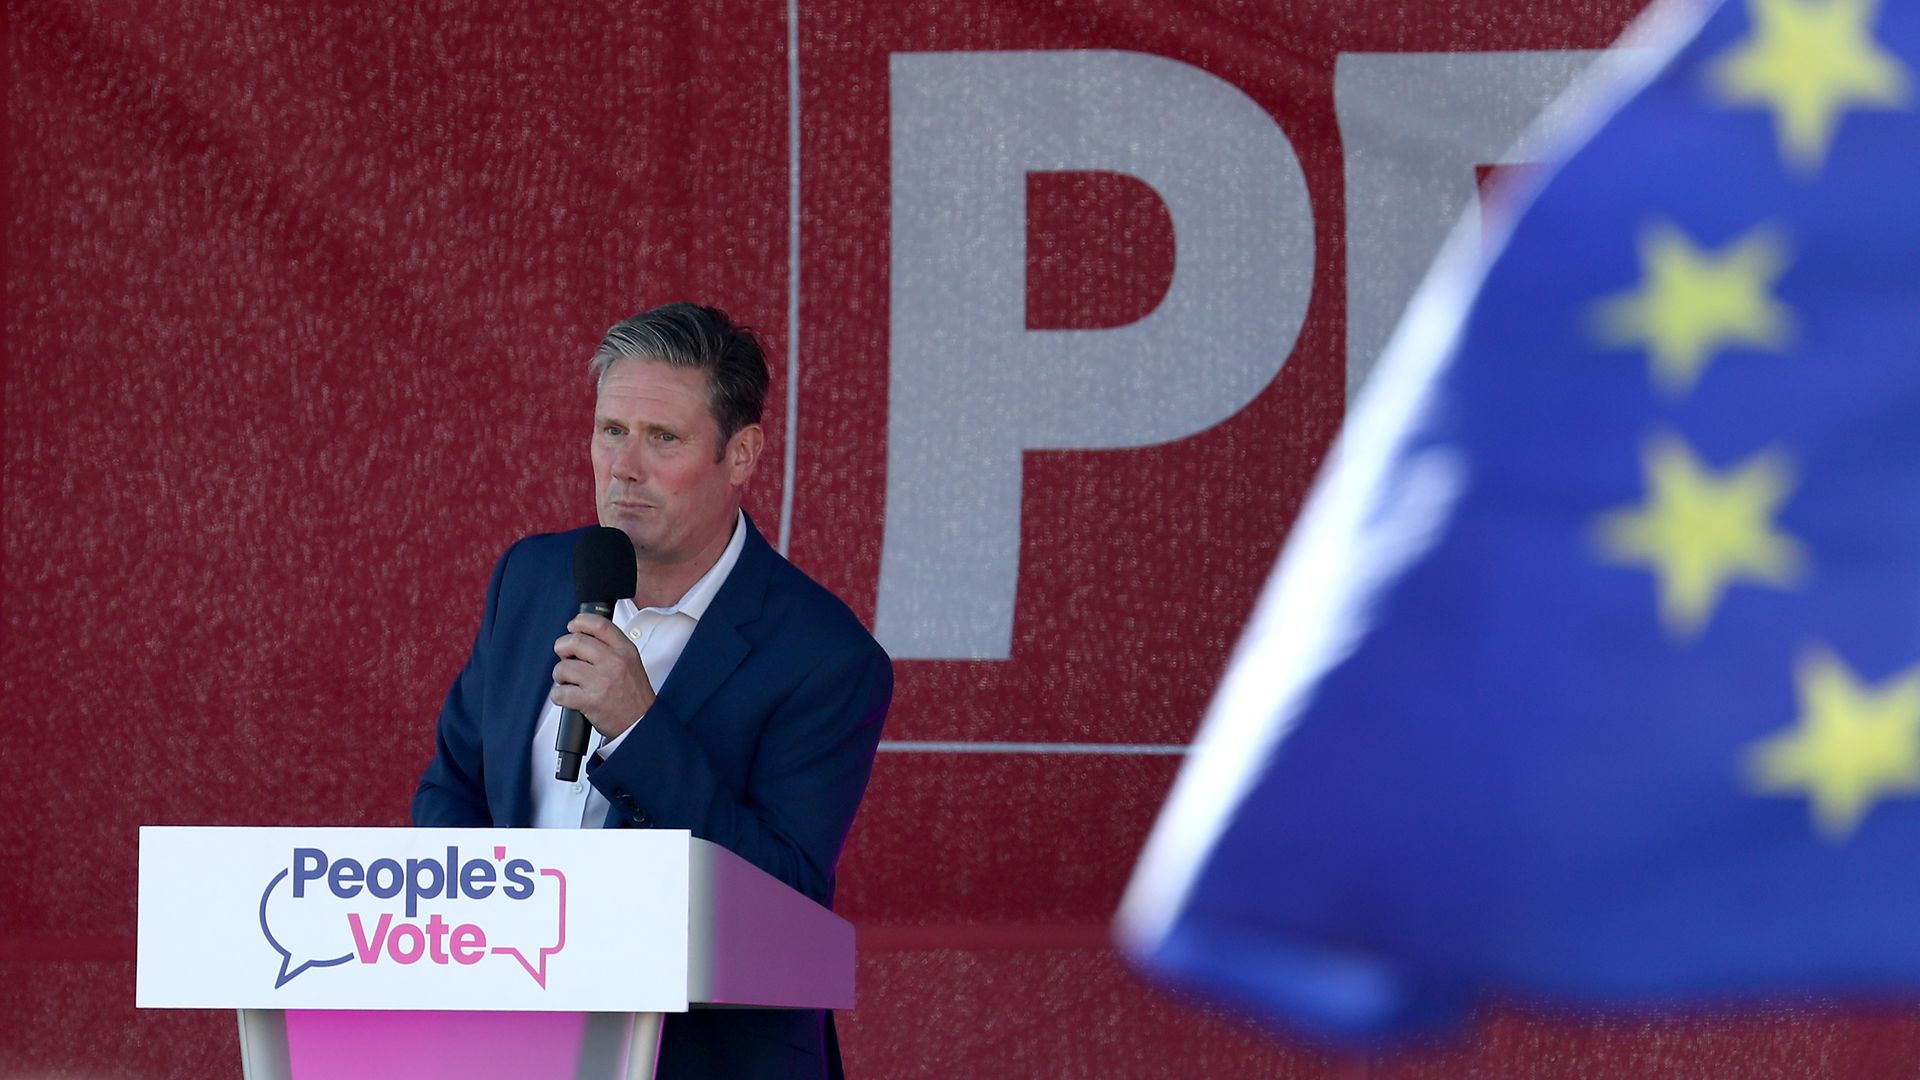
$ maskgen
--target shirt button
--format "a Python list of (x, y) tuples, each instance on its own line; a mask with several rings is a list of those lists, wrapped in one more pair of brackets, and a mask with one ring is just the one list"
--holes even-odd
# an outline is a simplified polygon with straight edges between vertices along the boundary
[(570, 784), (570, 788), (573, 793), (580, 793), (584, 788), (583, 783), (577, 781)]

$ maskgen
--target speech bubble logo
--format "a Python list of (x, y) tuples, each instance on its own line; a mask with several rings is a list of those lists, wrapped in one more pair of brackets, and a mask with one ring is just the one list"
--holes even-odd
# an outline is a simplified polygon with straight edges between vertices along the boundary
[(494, 956), (511, 957), (544, 991), (552, 957), (564, 949), (567, 935), (566, 877), (558, 868), (537, 868), (524, 858), (508, 859), (505, 846), (494, 846), (491, 858), (462, 859), (457, 847), (449, 846), (443, 858), (333, 858), (319, 848), (295, 848), (290, 867), (278, 871), (262, 893), (259, 914), (262, 935), (281, 958), (275, 990), (311, 968), (332, 967), (354, 961), (367, 965), (465, 967)]
[(514, 956), (542, 989), (546, 988), (548, 960), (564, 948), (566, 940), (566, 920), (567, 912), (565, 875), (556, 868), (542, 868), (537, 873), (555, 879), (557, 901), (556, 928), (553, 945), (538, 947), (536, 959), (530, 960), (525, 951), (517, 947), (500, 945), (493, 946), (492, 953)]
[[(290, 869), (282, 869), (268, 884), (262, 895), (259, 910), (260, 928), (267, 942), (282, 957), (274, 988), (279, 989), (295, 977), (311, 968), (336, 966), (352, 959), (353, 954), (350, 950), (336, 957), (321, 959), (335, 946), (327, 941), (292, 940), (291, 947), (275, 935), (269, 921), (269, 906), (275, 890), (290, 874)], [(282, 925), (293, 928), (282, 932), (290, 937), (305, 938), (313, 935), (299, 932), (311, 928), (313, 923), (287, 919)], [(296, 963), (296, 955), (311, 957)]]

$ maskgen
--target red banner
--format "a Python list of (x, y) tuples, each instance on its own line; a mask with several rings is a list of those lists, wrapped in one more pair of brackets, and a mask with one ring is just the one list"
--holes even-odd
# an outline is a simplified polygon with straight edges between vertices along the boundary
[[(198, 1075), (230, 1067), (231, 1021), (129, 1009), (138, 823), (399, 825), (430, 747), (436, 706), (471, 640), (489, 567), (516, 536), (590, 521), (588, 353), (613, 321), (671, 298), (715, 303), (765, 332), (776, 369), (768, 448), (747, 509), (798, 565), (845, 597), (896, 657), (900, 686), (872, 786), (841, 867), (840, 910), (863, 928), (862, 1006), (842, 1024), (849, 1066), (861, 1075), (1327, 1075), (1325, 1063), (1191, 1013), (1136, 986), (1104, 944), (1104, 925), (1230, 648), (1346, 407), (1421, 273), (1488, 169), (1525, 163), (1528, 125), (1633, 16), (1640, 1), (1447, 5), (1034, 5), (964, 0), (936, 5), (687, 3), (544, 9), (322, 4), (145, 8), (57, 1), (10, 10), (4, 609), (7, 858), (4, 972), (14, 991), (0, 1068)], [(1620, 1063), (1658, 1043), (1705, 1070), (1796, 1049), (1766, 1032), (1572, 1034), (1502, 1021), (1461, 1068), (1488, 1070), (1542, 1040)], [(135, 1034), (102, 1041), (88, 1014)]]

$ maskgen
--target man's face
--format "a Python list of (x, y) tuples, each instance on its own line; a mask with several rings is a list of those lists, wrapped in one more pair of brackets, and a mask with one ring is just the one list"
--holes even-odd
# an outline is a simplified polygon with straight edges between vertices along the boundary
[(621, 359), (608, 370), (598, 392), (591, 452), (599, 523), (620, 529), (631, 538), (643, 573), (650, 567), (665, 569), (685, 563), (711, 564), (730, 539), (742, 487), (751, 474), (764, 438), (758, 426), (744, 427), (722, 446), (718, 424), (708, 407), (707, 373), (654, 360)]

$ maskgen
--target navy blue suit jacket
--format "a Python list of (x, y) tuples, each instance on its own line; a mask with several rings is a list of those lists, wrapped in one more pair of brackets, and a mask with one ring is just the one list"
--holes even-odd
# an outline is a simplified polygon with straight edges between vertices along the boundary
[[(587, 764), (587, 778), (612, 804), (606, 826), (684, 829), (729, 849), (820, 903), (831, 904), (835, 864), (867, 783), (893, 687), (890, 660), (845, 605), (778, 555), (749, 521), (741, 556), (699, 622), (654, 704), (611, 756)], [(493, 571), (480, 628), (467, 663), (448, 692), (439, 721), (435, 752), (412, 803), (414, 825), (455, 827), (528, 827), (531, 823), (529, 755), (537, 721), (552, 685), (553, 644), (577, 609), (570, 576), (577, 531), (528, 537), (510, 548)], [(667, 1018), (658, 1076), (822, 1076), (835, 1061), (830, 1024), (820, 1013), (698, 1009)]]

